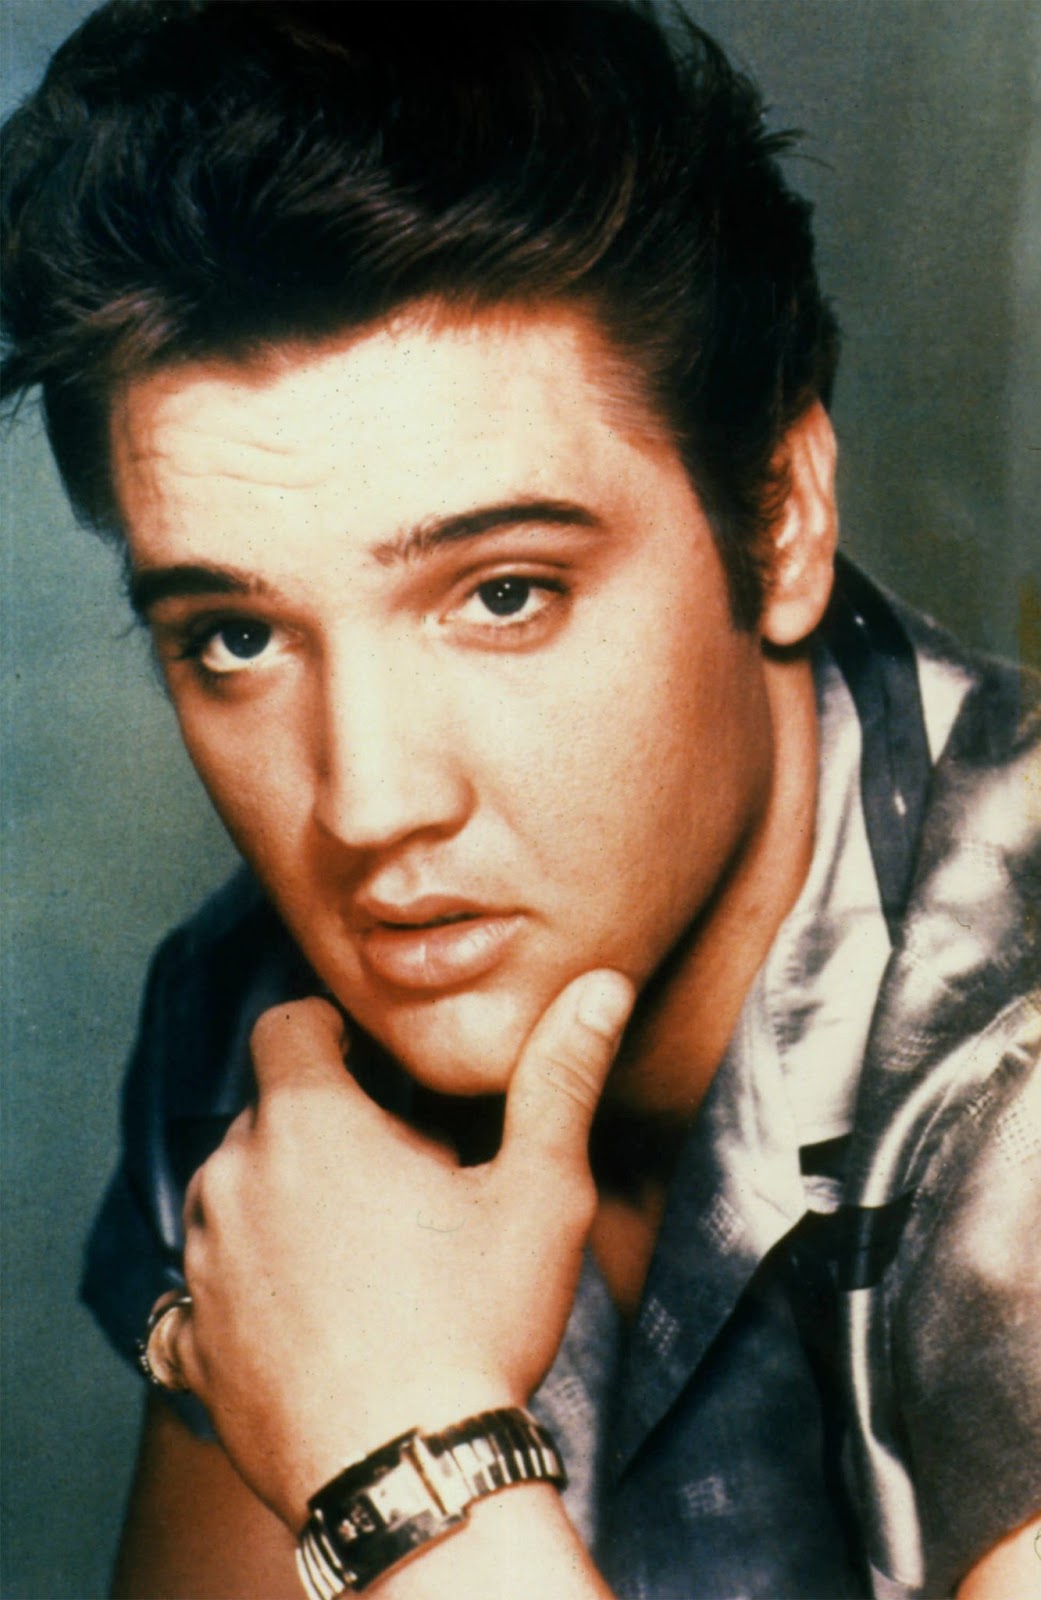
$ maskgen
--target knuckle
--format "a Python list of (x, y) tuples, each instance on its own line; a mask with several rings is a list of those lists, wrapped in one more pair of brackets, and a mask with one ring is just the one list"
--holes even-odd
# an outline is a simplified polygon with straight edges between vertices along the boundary
[(185, 1226), (199, 1225), (208, 1219), (226, 1203), (234, 1186), (234, 1172), (236, 1164), (233, 1154), (221, 1146), (199, 1167), (193, 1176), (186, 1192), (185, 1201)]
[(200, 1167), (193, 1172), (185, 1190), (183, 1212), (186, 1222), (193, 1220), (197, 1217), (201, 1219), (202, 1207), (200, 1190), (202, 1180), (201, 1176), (202, 1168)]
[(550, 1048), (543, 1056), (541, 1064), (543, 1077), (562, 1096), (583, 1109), (588, 1109), (596, 1103), (600, 1088), (599, 1058), (592, 1050), (587, 1051), (559, 1048)]
[(190, 1293), (196, 1293), (204, 1275), (205, 1253), (203, 1242), (197, 1229), (187, 1229), (183, 1252), (182, 1267), (185, 1283)]
[(599, 1080), (613, 1055), (618, 1042), (616, 1032), (607, 1033), (583, 1020), (578, 1020), (569, 1030), (565, 1044), (560, 1053), (565, 1055), (579, 1065), (590, 1075)]

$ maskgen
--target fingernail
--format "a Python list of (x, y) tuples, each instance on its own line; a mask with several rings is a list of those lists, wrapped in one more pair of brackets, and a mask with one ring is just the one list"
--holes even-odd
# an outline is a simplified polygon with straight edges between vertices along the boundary
[(588, 974), (581, 982), (576, 1010), (577, 1019), (594, 1031), (611, 1036), (621, 1029), (627, 1018), (633, 999), (633, 989), (628, 979), (616, 971), (605, 969)]

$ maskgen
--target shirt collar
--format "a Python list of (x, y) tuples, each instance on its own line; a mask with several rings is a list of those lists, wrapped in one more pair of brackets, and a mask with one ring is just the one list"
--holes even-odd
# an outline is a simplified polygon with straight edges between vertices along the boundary
[(855, 710), (837, 667), (822, 648), (814, 661), (820, 728), (820, 781), (812, 861), (803, 889), (780, 929), (743, 1006), (730, 1046), (705, 1097), (675, 1172), (640, 1311), (628, 1341), (614, 1463), (619, 1469), (673, 1402), (724, 1324), (762, 1260), (807, 1210), (807, 1193), (800, 1166), (800, 1146), (847, 1131), (867, 1032), (889, 946), (859, 802), (860, 733)]

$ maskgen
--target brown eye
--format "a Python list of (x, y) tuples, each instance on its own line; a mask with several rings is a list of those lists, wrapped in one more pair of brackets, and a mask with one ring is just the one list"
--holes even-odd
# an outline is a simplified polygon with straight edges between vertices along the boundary
[(481, 583), (476, 591), (487, 610), (497, 616), (512, 616), (523, 610), (531, 595), (532, 585), (530, 581), (515, 577), (501, 577)]

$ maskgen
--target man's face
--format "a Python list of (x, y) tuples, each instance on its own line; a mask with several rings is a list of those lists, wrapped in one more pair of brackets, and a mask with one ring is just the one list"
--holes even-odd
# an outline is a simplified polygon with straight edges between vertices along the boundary
[(461, 1094), (503, 1088), (532, 1024), (568, 980), (595, 966), (615, 966), (642, 984), (677, 942), (757, 835), (770, 783), (770, 743), (759, 640), (732, 628), (725, 579), (705, 518), (672, 446), (617, 385), (617, 373), (591, 325), (575, 314), (487, 314), (461, 325), (415, 317), (256, 368), (204, 364), (165, 371), (132, 384), (113, 415), (114, 467), (134, 568), (187, 746), (219, 813), (319, 975), (350, 1014), (427, 1085)]

